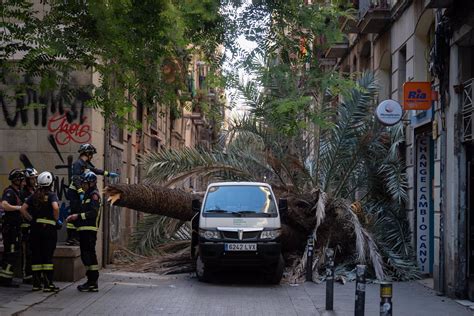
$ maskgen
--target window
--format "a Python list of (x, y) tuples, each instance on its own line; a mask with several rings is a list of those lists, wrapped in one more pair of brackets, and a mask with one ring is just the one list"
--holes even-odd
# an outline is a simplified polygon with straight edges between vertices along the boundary
[(406, 64), (407, 60), (406, 51), (406, 46), (403, 46), (399, 51), (398, 66), (398, 99), (401, 103), (403, 100), (403, 85), (406, 81)]
[(264, 186), (250, 185), (228, 185), (226, 186), (215, 186), (210, 188), (207, 194), (203, 210), (204, 210), (205, 216), (220, 216), (259, 217), (266, 216), (264, 217), (276, 216), (277, 212), (273, 196), (269, 188)]

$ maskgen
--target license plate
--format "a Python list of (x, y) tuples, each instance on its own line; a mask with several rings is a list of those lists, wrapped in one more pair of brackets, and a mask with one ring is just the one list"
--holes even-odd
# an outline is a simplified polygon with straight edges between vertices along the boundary
[(226, 243), (225, 246), (225, 250), (228, 251), (257, 251), (257, 244), (255, 243)]

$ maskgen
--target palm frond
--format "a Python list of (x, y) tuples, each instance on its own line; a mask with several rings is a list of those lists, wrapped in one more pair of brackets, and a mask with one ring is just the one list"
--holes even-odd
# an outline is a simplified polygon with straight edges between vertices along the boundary
[(317, 234), (317, 229), (321, 224), (325, 218), (326, 213), (325, 206), (326, 208), (327, 199), (327, 195), (325, 192), (321, 192), (320, 191), (318, 200), (314, 208), (316, 209), (315, 215), (316, 219), (316, 225), (313, 233), (313, 237), (316, 239)]
[(319, 169), (322, 188), (327, 192), (341, 180), (347, 179), (347, 174), (351, 172), (354, 167), (354, 160), (359, 161), (361, 160), (360, 154), (363, 148), (362, 146), (365, 139), (363, 135), (367, 135), (368, 130), (368, 126), (373, 126), (370, 122), (373, 118), (369, 111), (376, 93), (377, 87), (373, 75), (369, 73), (365, 73), (358, 82), (358, 88), (352, 89), (348, 97), (338, 108), (337, 120), (333, 128), (324, 133), (321, 138), (320, 147)]
[(354, 227), (354, 231), (356, 238), (357, 257), (358, 262), (363, 263), (367, 262), (367, 258), (369, 258), (373, 269), (378, 280), (383, 280), (385, 275), (383, 267), (383, 262), (382, 257), (376, 244), (371, 234), (364, 228), (360, 222), (358, 217), (353, 210), (353, 205), (347, 204), (346, 208), (348, 221), (350, 221)]
[(138, 222), (135, 232), (132, 234), (131, 243), (131, 249), (139, 254), (148, 255), (155, 253), (158, 246), (170, 240), (185, 240), (190, 238), (189, 231), (184, 224), (185, 222), (168, 217), (157, 215), (145, 215), (143, 219)]
[(170, 181), (176, 178), (182, 180), (199, 173), (208, 172), (212, 170), (225, 172), (234, 175), (243, 179), (254, 179), (254, 175), (250, 171), (254, 168), (250, 168), (246, 164), (235, 155), (224, 153), (215, 153), (201, 149), (193, 148), (185, 148), (181, 149), (176, 149), (164, 150), (142, 156), (141, 160), (147, 172), (147, 177), (148, 181), (152, 181), (160, 183)]

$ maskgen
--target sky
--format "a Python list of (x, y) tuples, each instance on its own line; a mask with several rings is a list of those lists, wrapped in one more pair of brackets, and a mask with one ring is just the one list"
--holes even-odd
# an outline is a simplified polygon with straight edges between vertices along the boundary
[[(235, 104), (235, 106), (227, 113), (230, 118), (236, 118), (241, 117), (247, 113), (247, 110), (243, 100), (239, 99), (232, 99), (235, 95), (234, 90), (229, 88), (226, 92), (227, 99), (229, 104)], [(244, 36), (239, 36), (237, 42), (241, 48), (248, 52), (249, 52), (256, 48), (257, 44), (254, 42), (246, 40)], [(251, 80), (252, 76), (241, 68), (238, 72), (239, 73), (239, 77), (242, 82), (246, 82)], [(225, 62), (224, 69), (230, 70), (235, 67), (229, 62)], [(230, 59), (231, 56), (227, 55)]]
[[(247, 110), (243, 100), (239, 99), (233, 99), (234, 93), (234, 89), (226, 89), (226, 95), (229, 104), (236, 104), (231, 110), (227, 112), (228, 117), (232, 118), (236, 118), (241, 117), (247, 113)], [(236, 40), (241, 49), (245, 50), (246, 52), (250, 52), (257, 47), (257, 43), (252, 41), (248, 41), (245, 36), (241, 35)], [(224, 70), (230, 71), (235, 68), (235, 64), (231, 62), (232, 58), (229, 52), (226, 52), (227, 61), (224, 65)], [(238, 72), (240, 80), (244, 82), (251, 80), (252, 76), (241, 68)], [(239, 11), (241, 12), (246, 5), (250, 4), (250, 0), (248, 0), (243, 4), (242, 10), (237, 10), (237, 14), (239, 14)]]

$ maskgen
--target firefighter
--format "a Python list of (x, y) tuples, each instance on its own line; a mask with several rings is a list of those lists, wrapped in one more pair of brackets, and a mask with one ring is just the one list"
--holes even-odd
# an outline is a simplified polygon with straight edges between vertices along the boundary
[[(27, 220), (23, 219), (21, 226), (21, 266), (23, 279), (23, 283), (27, 284), (31, 284), (32, 279), (31, 260), (31, 248), (29, 243), (30, 241), (30, 224)], [(20, 192), (20, 197), (23, 203), (27, 198), (33, 194), (36, 190), (38, 173), (36, 169), (32, 168), (27, 168), (24, 170), (25, 178), (25, 184)]]
[[(96, 148), (90, 144), (82, 144), (79, 149), (79, 158), (72, 164), (71, 171), (71, 182), (67, 193), (67, 197), (70, 202), (70, 214), (77, 214), (80, 212), (81, 202), (84, 196), (84, 192), (81, 187), (81, 176), (87, 171), (91, 171), (99, 175), (108, 176), (115, 179), (119, 174), (98, 169), (91, 163), (93, 155), (97, 153)], [(76, 228), (73, 223), (67, 222), (67, 239), (66, 244), (71, 245), (77, 245), (76, 234)]]
[(23, 171), (19, 169), (13, 169), (9, 174), (8, 178), (11, 183), (11, 185), (4, 190), (2, 198), (2, 206), (5, 212), (3, 219), (2, 231), (4, 250), (3, 260), (0, 272), (0, 286), (14, 287), (18, 287), (19, 285), (13, 282), (13, 268), (18, 259), (20, 247), (20, 227), (22, 220), (20, 213), (21, 205), (20, 191), (24, 177)]
[(43, 292), (56, 292), (60, 289), (54, 285), (53, 281), (54, 267), (52, 259), (56, 247), (59, 212), (59, 200), (57, 194), (53, 192), (53, 177), (52, 173), (45, 171), (38, 176), (38, 190), (26, 200), (21, 209), (22, 213), (26, 217), (31, 221), (31, 230), (30, 234), (31, 238), (33, 283), (32, 291), (38, 291), (43, 289)]
[(95, 249), (100, 218), (100, 196), (97, 187), (97, 175), (90, 171), (84, 174), (82, 178), (82, 187), (85, 192), (85, 194), (80, 213), (70, 215), (66, 220), (68, 222), (74, 222), (79, 236), (80, 243), (81, 259), (86, 269), (87, 282), (77, 287), (78, 290), (82, 292), (98, 292), (98, 288), (99, 268)]

